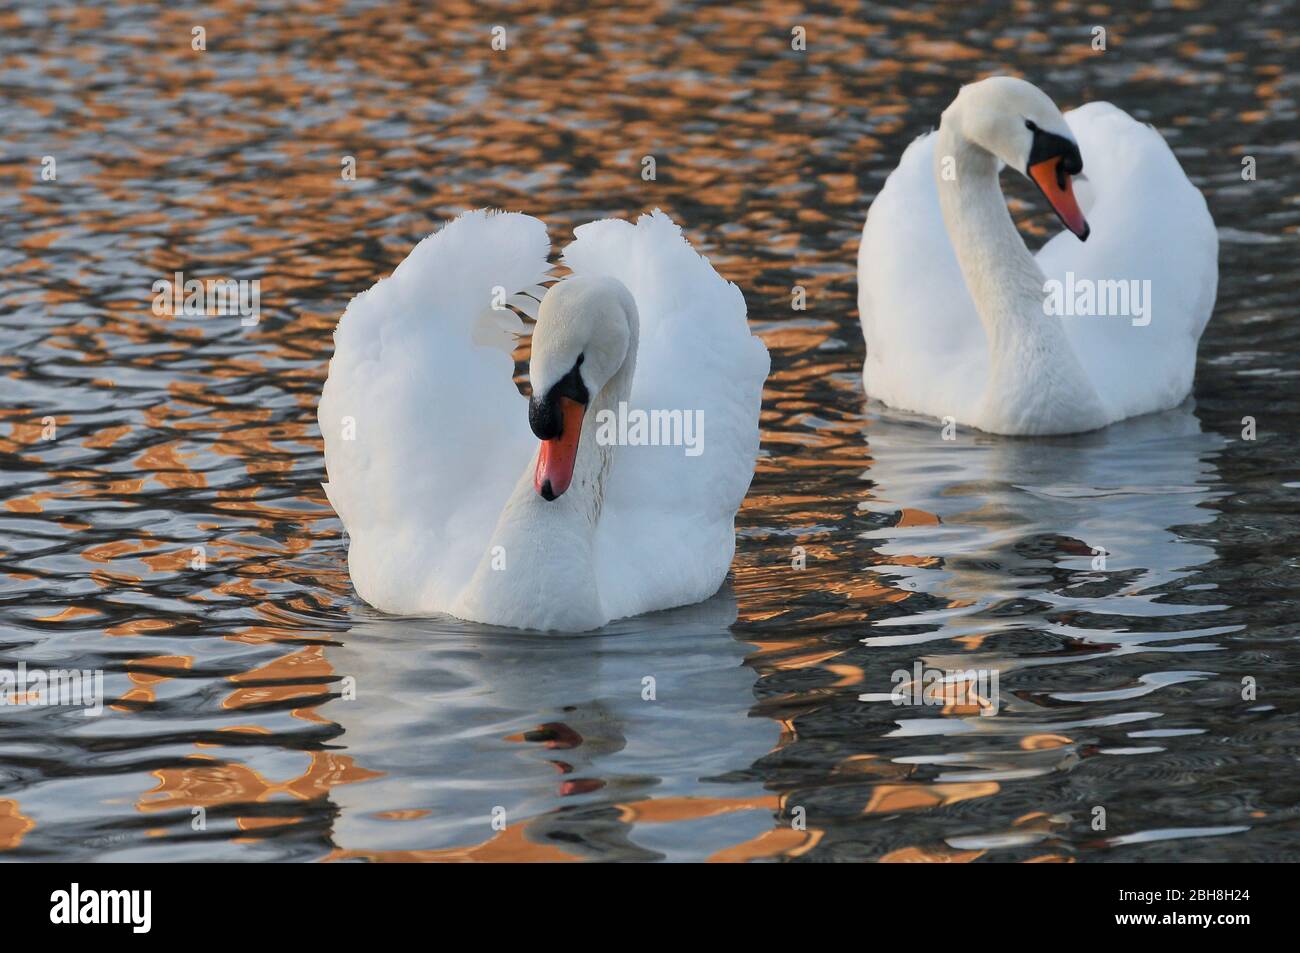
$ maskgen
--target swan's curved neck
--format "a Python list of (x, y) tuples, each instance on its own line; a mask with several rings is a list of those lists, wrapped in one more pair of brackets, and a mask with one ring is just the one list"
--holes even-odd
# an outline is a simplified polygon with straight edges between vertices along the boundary
[(1041, 325), (1044, 276), (1032, 254), (1027, 249), (1012, 220), (998, 181), (998, 158), (966, 139), (960, 130), (960, 121), (951, 119), (951, 111), (945, 115), (938, 134), (935, 172), (943, 218), (967, 285), (991, 343), (1002, 341), (1010, 333), (1022, 333), (1024, 325)]
[[(533, 484), (538, 454), (534, 453), (499, 516), (488, 546), (454, 613), (464, 618), (491, 619), (507, 625), (579, 631), (599, 625), (605, 617), (597, 582), (596, 531), (604, 499), (605, 485), (617, 448), (597, 441), (598, 420), (602, 410), (616, 410), (620, 401), (629, 401), (636, 362), (639, 330), (635, 313), (629, 316), (628, 348), (622, 366), (589, 403), (584, 419), (572, 479), (568, 490), (554, 501), (544, 500)], [(550, 615), (538, 618), (538, 605), (551, 604)]]
[(1044, 422), (1044, 403), (1057, 404), (1065, 414), (1070, 406), (1100, 414), (1098, 398), (1069, 342), (1060, 319), (1043, 313), (1045, 276), (1014, 225), (998, 181), (999, 159), (962, 135), (959, 109), (951, 108), (944, 114), (936, 142), (934, 170), (943, 218), (965, 281), (989, 340), (989, 378), (985, 398), (986, 413), (994, 415), (1004, 432), (1026, 432)]

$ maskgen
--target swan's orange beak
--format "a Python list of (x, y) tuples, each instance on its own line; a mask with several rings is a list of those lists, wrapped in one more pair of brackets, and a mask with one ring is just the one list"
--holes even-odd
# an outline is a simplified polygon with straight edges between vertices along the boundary
[(567, 490), (572, 480), (584, 415), (586, 408), (584, 404), (567, 397), (557, 398), (561, 426), (558, 434), (541, 442), (534, 479), (535, 490), (546, 500), (553, 501)]
[(1065, 156), (1058, 155), (1028, 166), (1028, 174), (1038, 186), (1064, 225), (1082, 241), (1086, 241), (1090, 233), (1090, 228), (1079, 207), (1073, 192), (1071, 176), (1061, 167)]

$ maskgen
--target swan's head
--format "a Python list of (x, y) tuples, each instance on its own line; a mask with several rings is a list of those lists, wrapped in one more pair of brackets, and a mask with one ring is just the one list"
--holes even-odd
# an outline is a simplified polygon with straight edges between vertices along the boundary
[(574, 275), (552, 286), (543, 297), (532, 337), (529, 375), (533, 394), (529, 406), (530, 427), (542, 443), (534, 477), (535, 490), (549, 502), (567, 491), (573, 476), (583, 421), (590, 400), (597, 395), (622, 367), (627, 356), (636, 307), (626, 287), (614, 278)]
[(1090, 230), (1073, 194), (1071, 177), (1082, 171), (1082, 160), (1077, 143), (1062, 114), (1050, 98), (1033, 84), (1013, 77), (991, 77), (963, 87), (944, 116), (945, 122), (953, 115), (963, 136), (1030, 178), (1039, 188), (1065, 226), (1081, 240), (1087, 240)]

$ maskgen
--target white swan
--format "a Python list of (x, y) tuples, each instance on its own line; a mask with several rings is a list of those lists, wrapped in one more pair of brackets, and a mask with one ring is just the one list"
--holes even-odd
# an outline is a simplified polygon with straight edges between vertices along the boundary
[[(1019, 78), (995, 77), (966, 86), (943, 114), (939, 129), (912, 142), (870, 208), (859, 250), (859, 308), (867, 352), (863, 375), (867, 394), (887, 404), (997, 433), (1029, 435), (1088, 431), (1131, 416), (1175, 407), (1190, 393), (1197, 343), (1213, 307), (1217, 286), (1217, 234), (1203, 197), (1187, 178), (1160, 134), (1108, 103), (1090, 103), (1063, 116), (1045, 93)], [(1037, 184), (1072, 234), (1057, 234), (1034, 256), (1027, 250), (1008, 212), (997, 178), (1003, 163), (1025, 174)], [(1087, 164), (1076, 203), (1070, 177)]]
[[(758, 411), (769, 363), (765, 345), (749, 333), (743, 296), (690, 247), (675, 224), (656, 210), (635, 223), (607, 219), (579, 227), (562, 260), (575, 274), (544, 291), (549, 245), (544, 224), (523, 214), (468, 212), (419, 244), (391, 275), (351, 301), (335, 332), (335, 351), (318, 410), (329, 480), (325, 491), (349, 534), (349, 571), (360, 598), (386, 612), (414, 615), (449, 614), (462, 619), (517, 628), (582, 632), (621, 617), (697, 602), (719, 590), (734, 554), (734, 517), (751, 481), (758, 444)], [(511, 351), (525, 324), (508, 308), (498, 309), (508, 293), (510, 303), (537, 319), (531, 341), (531, 403), (513, 384)], [(638, 425), (638, 412), (656, 412), (650, 428)]]

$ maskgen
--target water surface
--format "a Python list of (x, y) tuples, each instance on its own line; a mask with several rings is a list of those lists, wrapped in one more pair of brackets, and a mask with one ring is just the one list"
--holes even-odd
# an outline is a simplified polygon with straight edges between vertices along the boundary
[[(98, 719), (71, 708), (0, 708), (0, 857), (7, 859), (234, 860), (392, 859), (1006, 861), (1279, 860), (1300, 857), (1298, 344), (1296, 4), (1051, 5), (653, 4), (622, 10), (555, 4), (295, 3), (269, 13), (229, 1), (190, 9), (13, 5), (0, 12), (0, 265), (0, 666), (103, 669), (109, 706)], [(596, 636), (543, 639), (445, 620), (388, 619), (358, 602), (347, 577), (341, 527), (326, 503), (315, 409), (340, 311), (451, 214), (490, 204), (544, 217), (559, 248), (581, 222), (663, 207), (747, 298), (752, 326), (773, 353), (762, 418), (764, 455), (740, 518), (733, 580), (706, 604), (615, 624)], [(1107, 98), (1160, 129), (1210, 203), (1222, 240), (1219, 304), (1202, 344), (1195, 394), (1182, 408), (1080, 437), (1018, 441), (966, 432), (943, 442), (937, 425), (863, 400), (854, 257), (865, 209), (910, 139), (931, 127), (960, 84), (997, 71), (1035, 80), (1064, 107)], [(261, 281), (260, 323), (155, 317), (151, 285), (175, 273)], [(997, 713), (965, 705), (894, 706), (891, 674), (915, 666), (999, 672)], [(1031, 245), (1058, 226), (1028, 188), (1003, 178)], [(791, 286), (807, 288), (809, 310), (791, 311)], [(508, 50), (491, 50), (491, 26), (506, 25)], [(790, 50), (792, 27), (807, 29), (807, 52)], [(207, 51), (190, 49), (194, 25), (206, 25)], [(1092, 50), (1093, 26), (1107, 26), (1108, 50)], [(657, 156), (657, 181), (640, 178), (646, 154)]]

